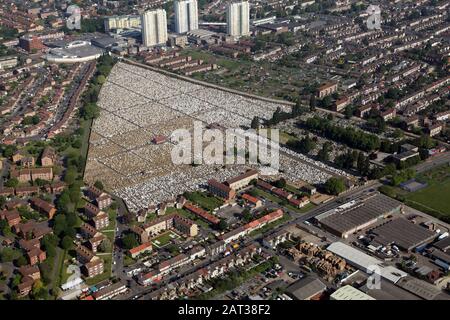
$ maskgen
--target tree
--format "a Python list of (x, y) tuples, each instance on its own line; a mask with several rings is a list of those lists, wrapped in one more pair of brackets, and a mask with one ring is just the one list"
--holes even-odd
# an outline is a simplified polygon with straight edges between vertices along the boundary
[(244, 209), (242, 212), (242, 217), (245, 223), (246, 222), (250, 222), (252, 220), (253, 216), (250, 212), (250, 210), (248, 209)]
[(73, 244), (73, 239), (70, 237), (66, 235), (66, 237), (65, 235), (61, 241), (61, 246), (64, 250), (68, 250), (72, 248)]
[(17, 151), (17, 147), (14, 145), (5, 145), (7, 146), (2, 146), (2, 149), (3, 157), (8, 158), (12, 157), (13, 154)]
[(28, 264), (28, 262), (25, 256), (21, 255), (16, 259), (14, 264), (18, 267), (24, 266)]
[(105, 238), (102, 242), (99, 247), (99, 251), (104, 253), (106, 252), (110, 252), (111, 250), (112, 245), (110, 240), (107, 238)]
[(104, 190), (104, 186), (102, 182), (98, 180), (96, 180), (94, 184), (94, 187), (98, 188), (100, 190)]
[(324, 185), (324, 189), (326, 193), (333, 195), (338, 195), (344, 191), (346, 190), (346, 188), (345, 183), (343, 178), (342, 178), (333, 177), (328, 179)]
[(49, 183), (49, 181), (38, 178), (34, 180), (33, 183), (38, 186), (41, 187)]
[(68, 167), (64, 175), (64, 181), (69, 185), (73, 183), (77, 177), (77, 172), (75, 168), (73, 167)]
[(258, 129), (259, 127), (259, 118), (256, 116), (252, 119), (251, 124), (251, 128), (254, 129)]
[(56, 248), (59, 242), (59, 238), (56, 235), (52, 234), (48, 234), (43, 237), (41, 242), (42, 244), (43, 249), (45, 250), (48, 257), (54, 257), (56, 254)]
[(100, 110), (96, 103), (88, 103), (84, 105), (80, 112), (82, 117), (86, 120), (94, 119), (98, 117), (100, 114)]
[(131, 224), (134, 220), (134, 215), (129, 212), (126, 212), (122, 217), (122, 223), (127, 224)]
[(217, 227), (218, 227), (219, 230), (223, 231), (227, 229), (228, 228), (228, 224), (225, 219), (221, 219)]
[(68, 227), (75, 227), (77, 225), (78, 221), (78, 215), (74, 212), (69, 212), (67, 213), (66, 214), (66, 222)]
[(99, 75), (96, 79), (96, 83), (99, 85), (103, 85), (106, 81), (106, 77), (103, 75)]
[(275, 186), (279, 188), (285, 188), (287, 183), (286, 180), (287, 179), (281, 178), (275, 182)]
[(359, 152), (357, 162), (357, 169), (360, 173), (360, 174), (364, 176), (368, 175), (370, 168), (370, 163), (368, 157), (367, 157), (361, 152)]
[(139, 243), (134, 233), (128, 233), (122, 237), (122, 244), (125, 249), (131, 249), (139, 245)]
[(322, 145), (321, 151), (320, 149), (317, 155), (318, 159), (322, 161), (328, 161), (330, 160), (330, 156), (329, 154), (332, 150), (332, 144), (328, 141)]
[(329, 96), (325, 96), (321, 101), (321, 107), (325, 108), (325, 109), (329, 108), (332, 104), (332, 98)]
[(32, 297), (37, 300), (46, 300), (48, 296), (48, 292), (41, 280), (36, 280), (33, 285), (32, 292)]
[(301, 105), (299, 99), (294, 106), (292, 108), (291, 113), (292, 117), (296, 117), (302, 115), (303, 111), (303, 109)]
[(20, 256), (20, 252), (19, 251), (12, 248), (6, 247), (7, 248), (2, 248), (4, 249), (0, 251), (0, 261), (3, 263), (7, 262), (11, 262), (18, 258)]
[(8, 180), (5, 184), (6, 187), (12, 188), (16, 188), (18, 186), (19, 182), (17, 178), (12, 178)]
[(67, 226), (66, 216), (63, 214), (59, 214), (54, 217), (53, 233), (54, 231), (55, 235), (59, 236), (66, 230)]
[(311, 95), (309, 103), (310, 109), (310, 111), (315, 111), (317, 105), (317, 101), (315, 95)]

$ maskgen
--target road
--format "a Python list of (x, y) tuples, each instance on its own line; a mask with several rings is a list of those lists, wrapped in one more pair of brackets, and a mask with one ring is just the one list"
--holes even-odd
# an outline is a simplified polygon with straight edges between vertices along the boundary
[(416, 172), (420, 173), (431, 169), (435, 167), (446, 163), (450, 163), (450, 152), (445, 152), (429, 158), (425, 161), (419, 164), (415, 167), (416, 171)]

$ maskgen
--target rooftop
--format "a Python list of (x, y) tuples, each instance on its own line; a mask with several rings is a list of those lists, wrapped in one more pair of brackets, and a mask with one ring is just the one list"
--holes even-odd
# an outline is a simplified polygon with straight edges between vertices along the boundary
[(406, 250), (411, 250), (416, 247), (422, 244), (430, 241), (435, 238), (436, 238), (437, 234), (425, 228), (415, 224), (402, 218), (398, 218), (390, 221), (370, 231), (378, 237), (382, 238), (383, 242), (394, 243), (400, 248)]

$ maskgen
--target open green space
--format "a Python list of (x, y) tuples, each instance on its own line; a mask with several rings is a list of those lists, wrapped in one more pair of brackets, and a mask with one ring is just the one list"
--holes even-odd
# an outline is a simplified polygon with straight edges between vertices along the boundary
[(182, 51), (182, 55), (187, 55), (191, 56), (194, 60), (198, 59), (202, 60), (206, 63), (214, 63), (220, 66), (229, 70), (234, 70), (240, 68), (242, 65), (243, 61), (233, 60), (223, 56), (216, 55), (210, 52), (202, 51), (194, 49), (186, 49)]
[(196, 192), (187, 192), (186, 191), (185, 196), (188, 200), (193, 202), (205, 209), (211, 211), (223, 205), (224, 202), (220, 199), (216, 197), (208, 195), (204, 193), (199, 191), (194, 191)]
[(421, 190), (411, 193), (406, 196), (407, 204), (413, 202), (432, 209), (445, 216), (450, 216), (450, 166), (445, 165), (417, 176), (417, 181), (425, 182), (429, 185)]
[(152, 242), (155, 246), (160, 247), (162, 247), (168, 244), (172, 239), (180, 237), (178, 235), (171, 231), (168, 231), (157, 237), (152, 240)]
[(426, 188), (413, 192), (408, 192), (398, 187), (386, 186), (381, 187), (380, 190), (387, 195), (402, 201), (407, 205), (441, 219), (448, 220), (450, 219), (450, 166), (446, 164), (417, 175), (416, 180), (423, 183), (428, 183)]

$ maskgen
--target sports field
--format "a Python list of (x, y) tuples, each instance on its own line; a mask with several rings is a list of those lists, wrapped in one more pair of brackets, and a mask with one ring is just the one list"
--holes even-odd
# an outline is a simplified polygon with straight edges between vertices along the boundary
[(450, 166), (445, 165), (427, 172), (418, 176), (419, 180), (427, 182), (428, 186), (425, 188), (416, 192), (411, 193), (406, 196), (407, 202), (413, 202), (422, 206), (426, 209), (430, 209), (441, 215), (450, 216)]

